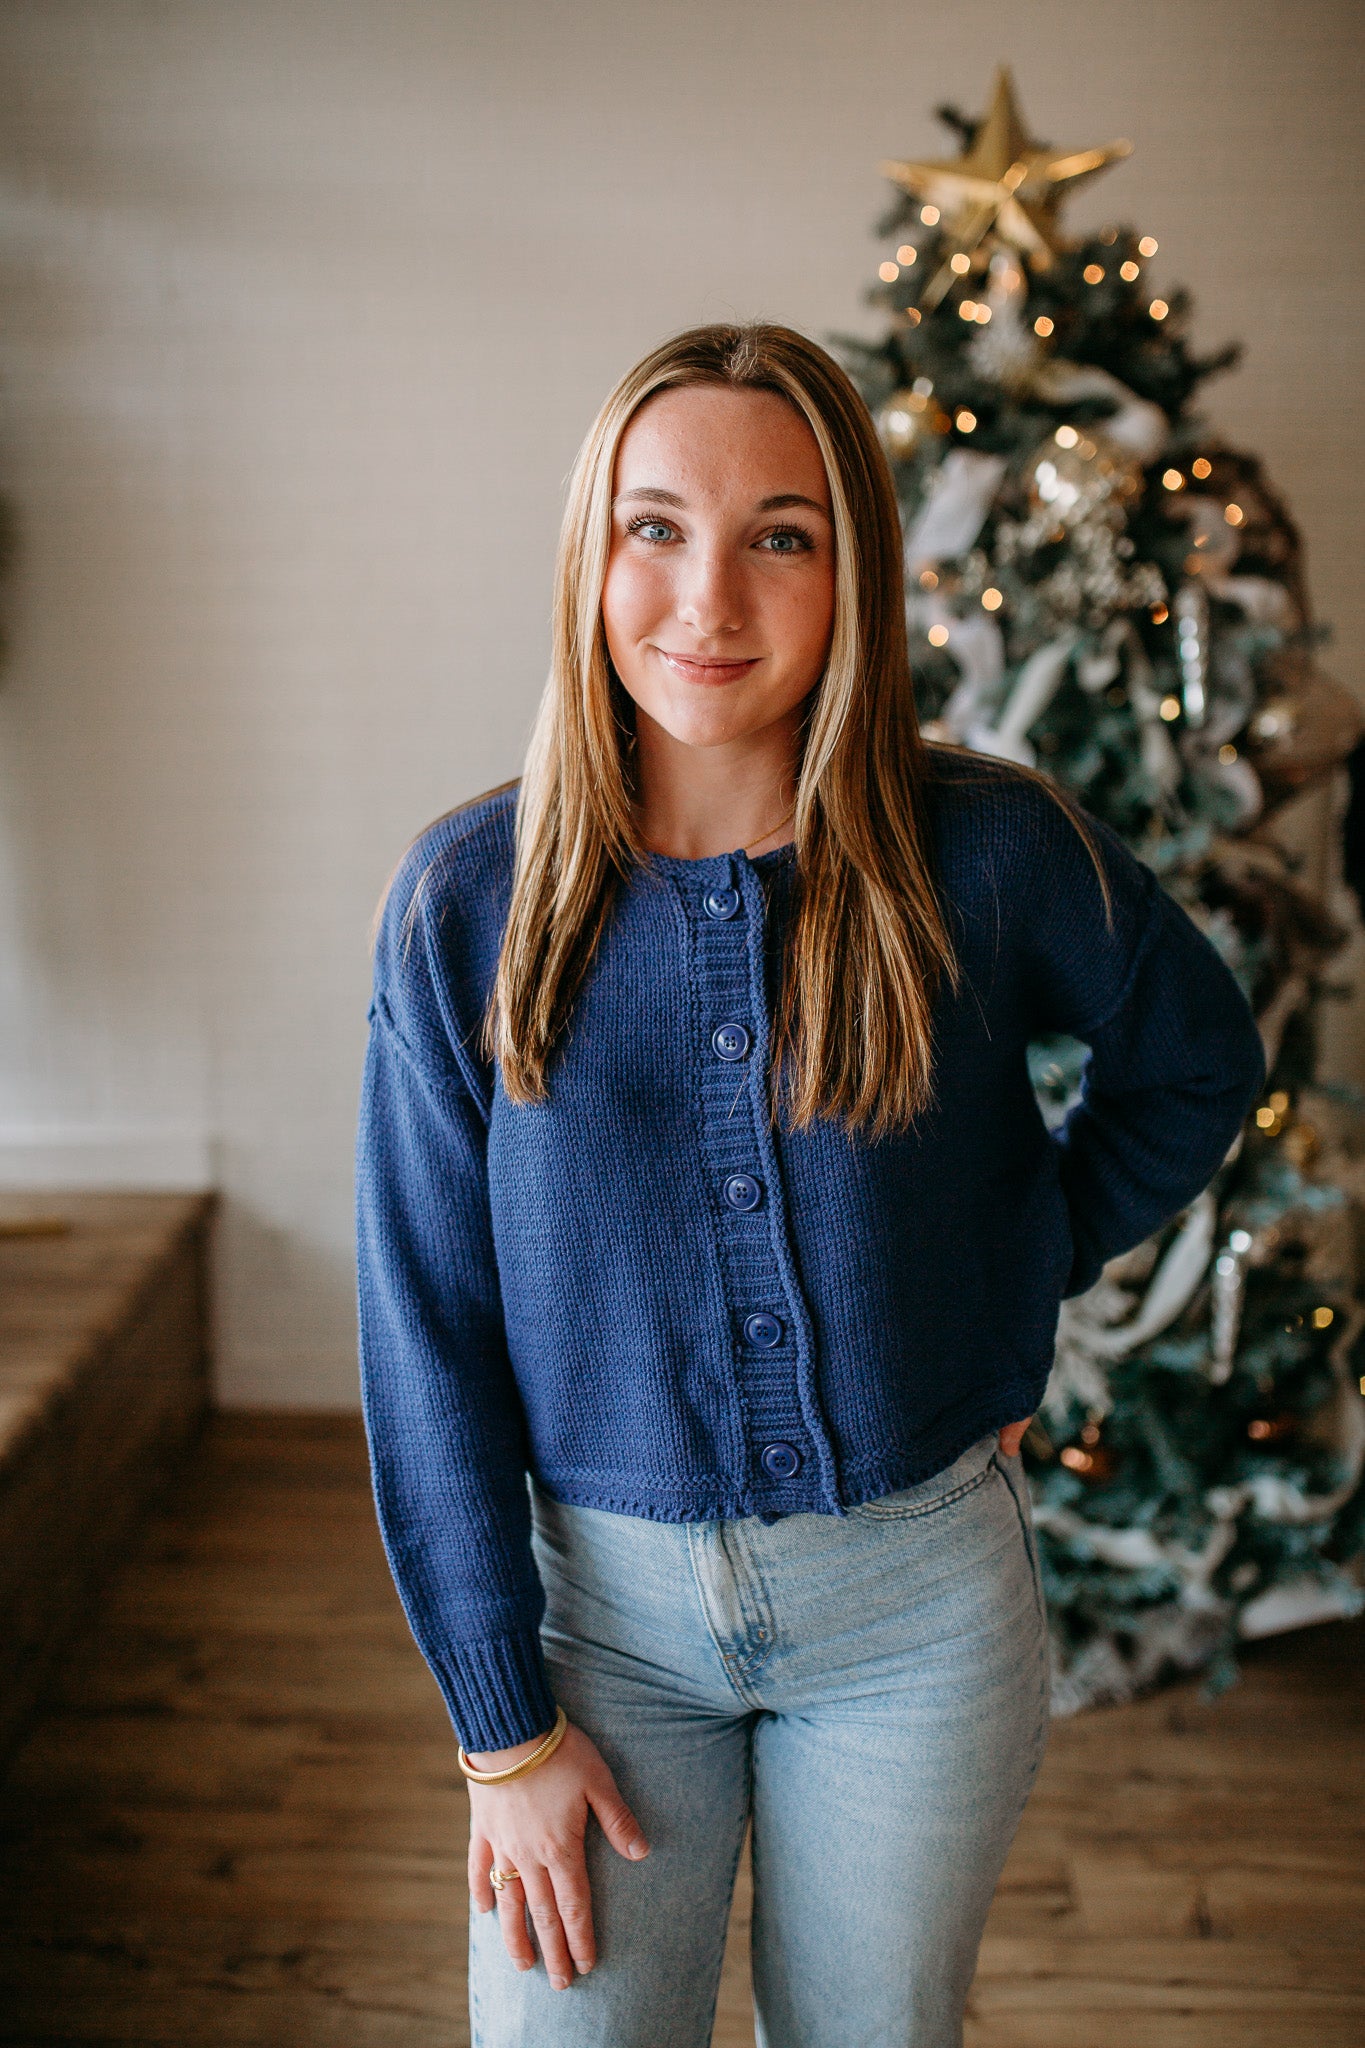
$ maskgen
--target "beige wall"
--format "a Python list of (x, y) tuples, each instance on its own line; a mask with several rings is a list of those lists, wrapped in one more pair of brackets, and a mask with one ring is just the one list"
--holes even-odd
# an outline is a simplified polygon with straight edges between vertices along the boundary
[(687, 5), (413, 0), (10, 0), (0, 10), (0, 170), (4, 183), (0, 486), (22, 518), (25, 549), (10, 605), (14, 653), (0, 690), (0, 1171), (6, 1177), (174, 1183), (211, 1174), (227, 1191), (222, 1280), (222, 1388), (230, 1401), (351, 1401), (350, 1146), (367, 992), (366, 919), (392, 860), (429, 815), (514, 772), (545, 658), (546, 586), (562, 478), (587, 419), (612, 376), (650, 341), (697, 318), (766, 312), (817, 333), (872, 324), (859, 295), (874, 266), (879, 157), (941, 149), (935, 101), (982, 102), (995, 60), (1010, 59), (1035, 127), (1062, 144), (1131, 135), (1137, 154), (1074, 207), (1077, 225), (1118, 215), (1160, 238), (1159, 276), (1197, 289), (1203, 342), (1245, 336), (1247, 364), (1209, 394), (1214, 417), (1265, 453), (1306, 527), (1319, 606), (1340, 631), (1335, 665), (1362, 693), (1360, 11), (1352, 4), (1163, 0), (929, 7), (912, 0), (686, 0)]

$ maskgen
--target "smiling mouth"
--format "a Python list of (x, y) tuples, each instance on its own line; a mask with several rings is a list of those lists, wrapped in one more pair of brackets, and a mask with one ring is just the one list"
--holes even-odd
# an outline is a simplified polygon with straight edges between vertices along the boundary
[(756, 656), (739, 659), (720, 659), (689, 656), (660, 648), (659, 652), (663, 660), (677, 673), (689, 681), (705, 683), (722, 683), (739, 677), (754, 667), (761, 658)]

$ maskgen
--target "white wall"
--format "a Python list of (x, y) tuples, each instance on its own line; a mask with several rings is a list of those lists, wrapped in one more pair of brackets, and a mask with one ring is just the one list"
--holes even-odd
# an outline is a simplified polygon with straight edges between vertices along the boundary
[(1247, 365), (1209, 394), (1215, 418), (1265, 453), (1305, 525), (1320, 609), (1338, 625), (1337, 669), (1365, 693), (1361, 453), (1360, 12), (1354, 5), (1241, 0), (925, 5), (919, 0), (695, 0), (672, 6), (542, 0), (9, 0), (0, 12), (0, 156), (4, 227), (0, 371), (0, 486), (23, 522), (23, 557), (8, 605), (14, 652), (0, 687), (0, 1164), (3, 1177), (177, 1183), (211, 1175), (225, 1189), (220, 1382), (230, 1402), (351, 1402), (350, 1148), (368, 981), (365, 923), (392, 860), (429, 815), (514, 772), (545, 660), (547, 581), (562, 478), (590, 414), (616, 372), (658, 336), (702, 318), (764, 312), (817, 333), (875, 324), (859, 297), (875, 266), (880, 157), (950, 148), (930, 109), (944, 97), (979, 106), (998, 58), (1012, 61), (1034, 127), (1062, 144), (1132, 136), (1137, 154), (1074, 205), (1075, 224), (1127, 217), (1161, 240), (1158, 275), (1197, 289), (1203, 342), (1246, 337)]

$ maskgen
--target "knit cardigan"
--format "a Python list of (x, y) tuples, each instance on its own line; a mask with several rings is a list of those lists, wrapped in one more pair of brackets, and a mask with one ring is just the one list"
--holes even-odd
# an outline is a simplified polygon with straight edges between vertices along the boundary
[[(466, 1749), (498, 1749), (542, 1733), (555, 1715), (538, 1634), (545, 1604), (532, 1557), (527, 1472), (557, 1500), (667, 1522), (844, 1510), (935, 1474), (980, 1437), (1037, 1409), (1053, 1356), (1059, 1304), (1190, 1203), (1222, 1163), (1267, 1075), (1249, 1001), (1211, 942), (1110, 828), (1089, 818), (1114, 897), (1111, 929), (1093, 864), (1074, 826), (1042, 788), (1009, 766), (935, 747), (919, 794), (937, 890), (964, 974), (955, 994), (944, 982), (932, 1014), (935, 1100), (908, 1133), (869, 1141), (826, 1119), (793, 1131), (768, 1114), (770, 1031), (796, 877), (793, 849), (692, 860), (648, 856), (621, 885), (550, 1073), (548, 1102), (514, 1105), (479, 1042), (511, 891), (515, 790), (486, 798), (432, 825), (405, 857), (381, 918), (359, 1122), (357, 1206), (361, 1375), (375, 1496), (387, 1554), (411, 1626)], [(1049, 1134), (1027, 1073), (1027, 1043), (1060, 1032), (1089, 1045), (1082, 1098)]]

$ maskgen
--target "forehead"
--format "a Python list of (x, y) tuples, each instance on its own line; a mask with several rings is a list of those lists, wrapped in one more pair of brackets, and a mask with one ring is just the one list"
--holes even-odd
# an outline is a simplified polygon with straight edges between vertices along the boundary
[(775, 392), (699, 385), (657, 392), (634, 413), (618, 445), (614, 482), (616, 492), (652, 485), (686, 494), (764, 496), (796, 491), (827, 504), (829, 495), (823, 460), (810, 425), (791, 403)]

